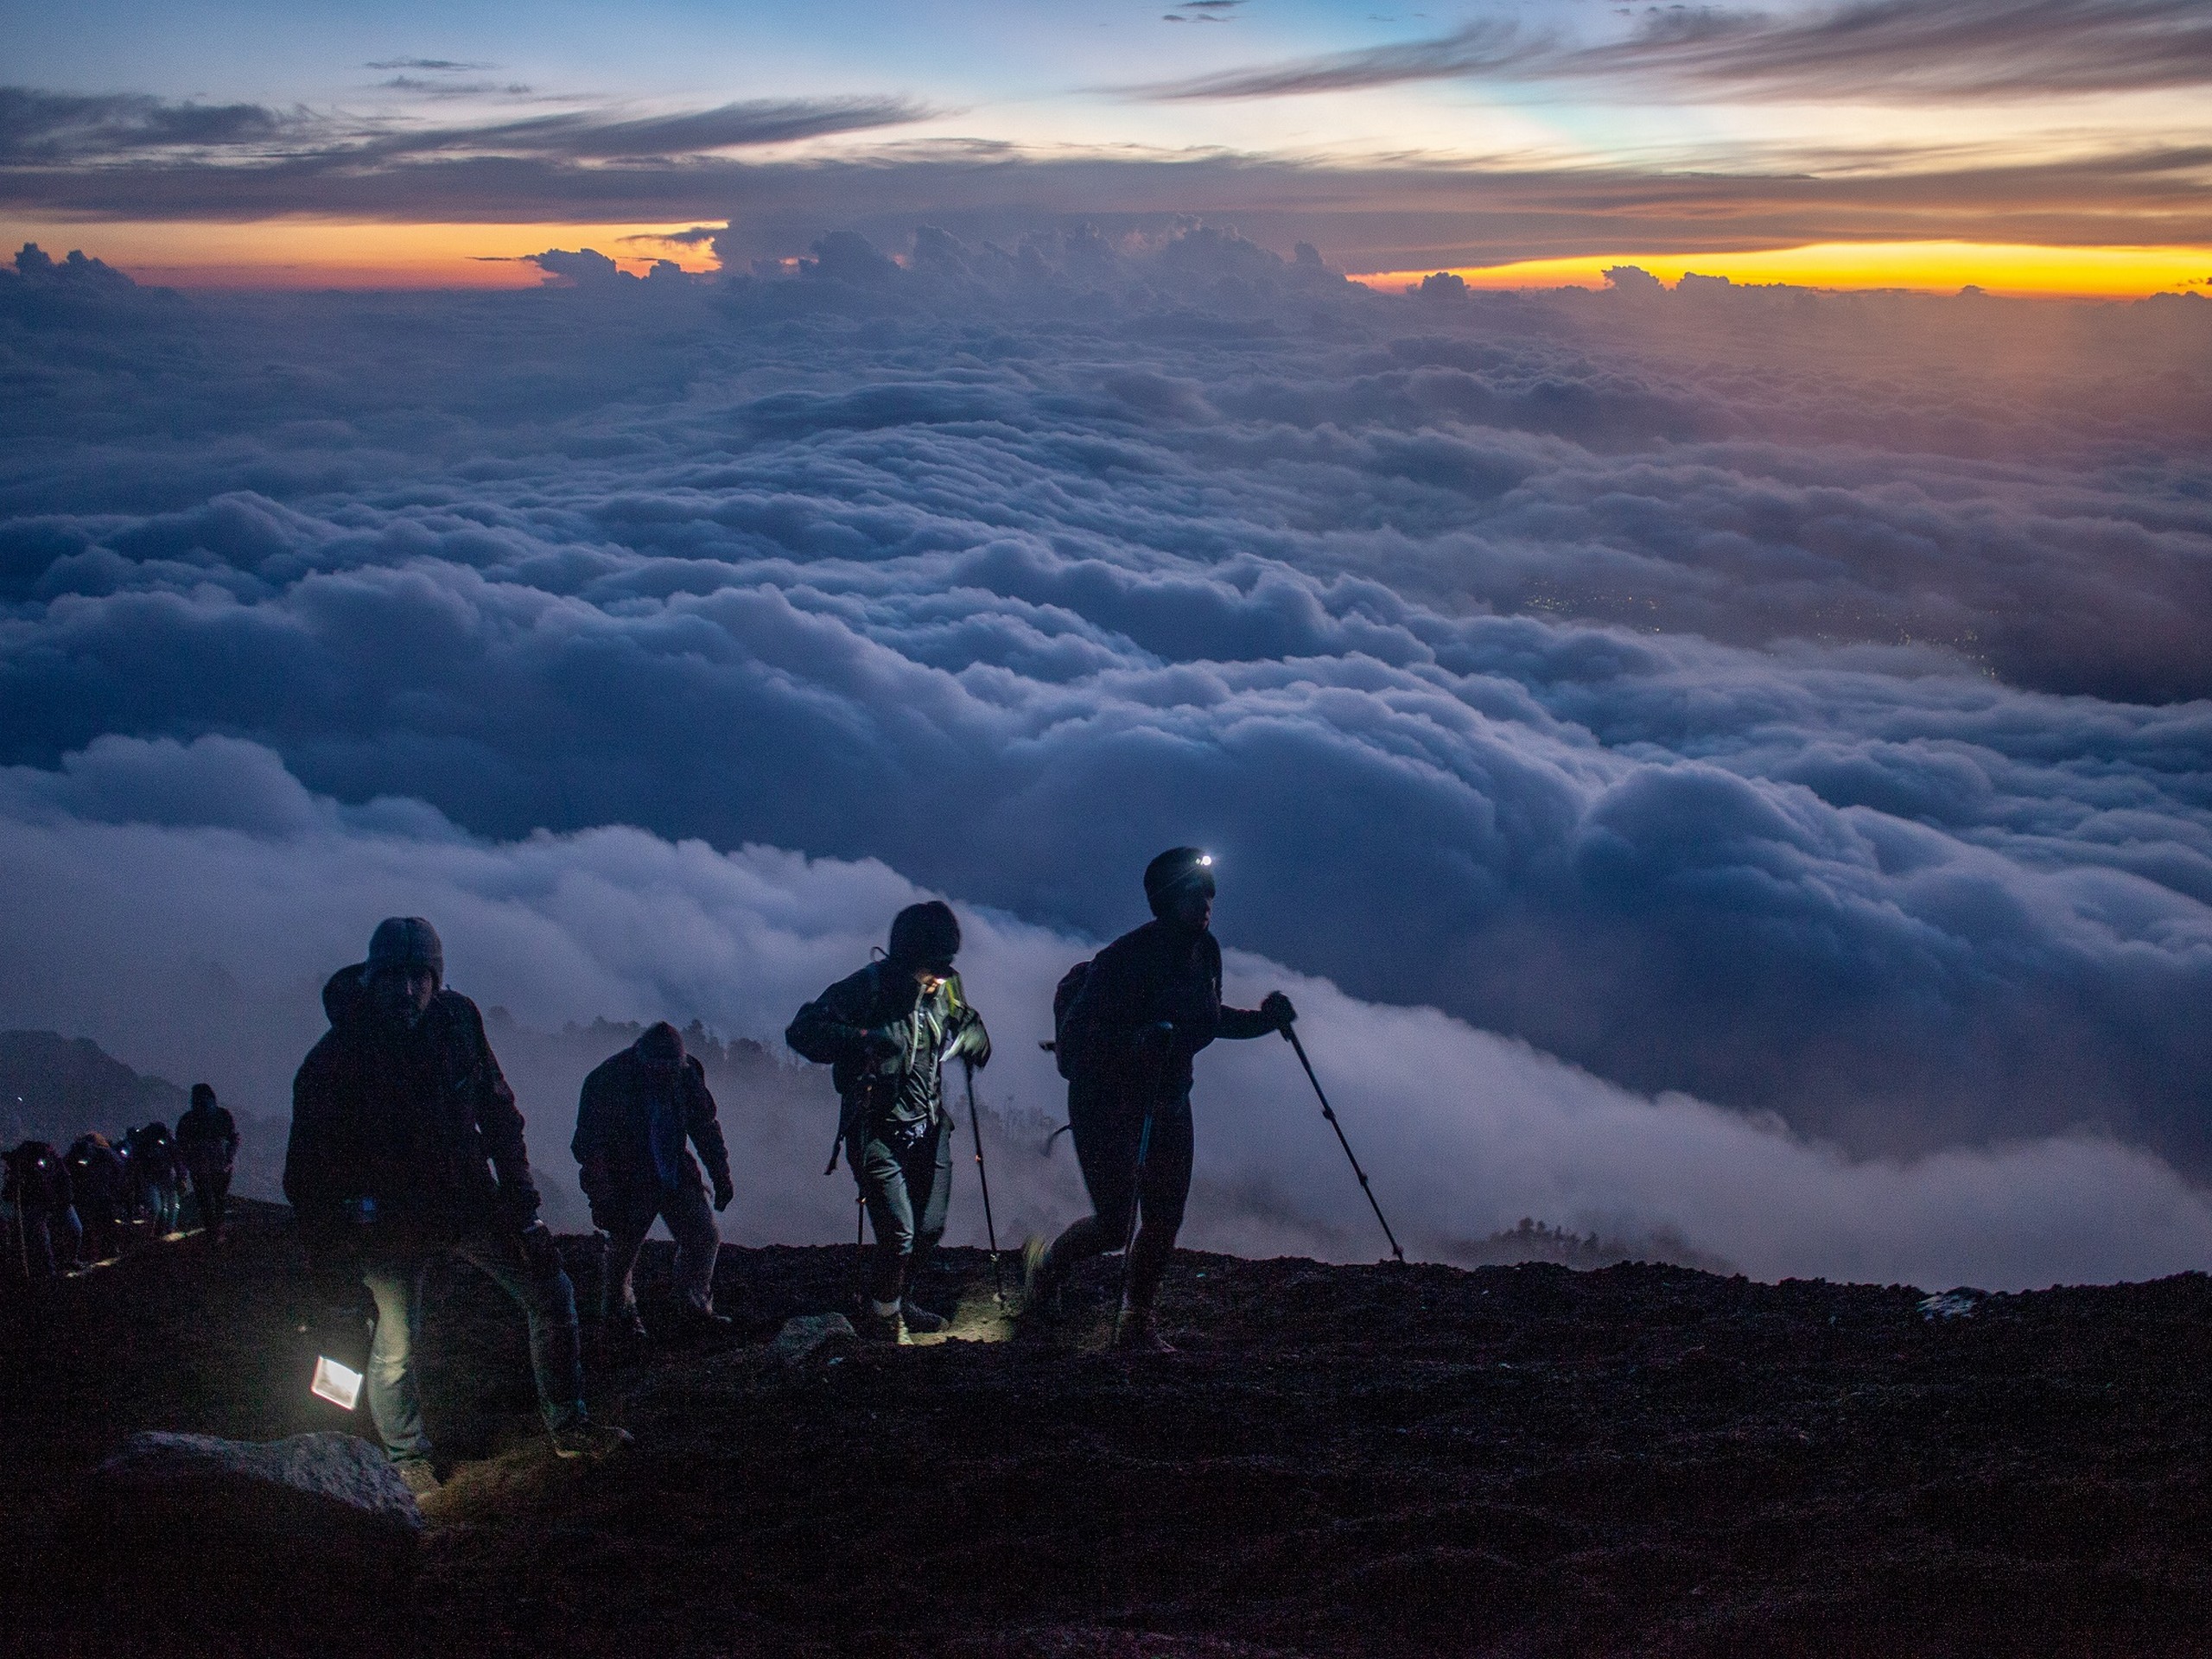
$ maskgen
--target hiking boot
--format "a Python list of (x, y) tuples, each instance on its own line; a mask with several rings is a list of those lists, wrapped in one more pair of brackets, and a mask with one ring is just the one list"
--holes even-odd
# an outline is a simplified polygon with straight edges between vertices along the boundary
[(1151, 1308), (1124, 1306), (1119, 1313), (1113, 1343), (1116, 1351), (1135, 1354), (1171, 1355), (1179, 1351), (1159, 1333), (1155, 1314)]
[(393, 1465), (395, 1471), (411, 1495), (418, 1501), (439, 1491), (442, 1484), (430, 1459), (425, 1457), (410, 1457), (396, 1460)]
[(869, 1302), (864, 1300), (854, 1320), (856, 1332), (864, 1339), (890, 1343), (896, 1345), (910, 1345), (910, 1334), (901, 1310), (896, 1310), (887, 1315), (879, 1314)]
[(644, 1346), (649, 1340), (649, 1333), (636, 1308), (632, 1306), (610, 1316), (605, 1322), (605, 1336), (610, 1343), (619, 1346), (632, 1347)]
[(1022, 1317), (1050, 1322), (1061, 1315), (1060, 1281), (1049, 1264), (1050, 1242), (1037, 1235), (1031, 1235), (1023, 1244), (1020, 1312)]
[(556, 1454), (562, 1459), (601, 1459), (632, 1443), (632, 1437), (625, 1429), (582, 1420), (563, 1428), (552, 1431), (550, 1436)]
[(926, 1309), (909, 1299), (902, 1303), (901, 1318), (908, 1333), (936, 1335), (948, 1330), (950, 1322), (947, 1319)]
[(682, 1306), (678, 1317), (678, 1327), (683, 1338), (695, 1344), (711, 1344), (731, 1338), (734, 1334), (734, 1322), (731, 1318), (686, 1302)]

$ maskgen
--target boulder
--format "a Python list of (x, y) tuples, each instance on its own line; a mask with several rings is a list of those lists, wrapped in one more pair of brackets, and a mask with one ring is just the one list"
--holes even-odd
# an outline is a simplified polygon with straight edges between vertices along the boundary
[(824, 1351), (849, 1347), (858, 1343), (857, 1334), (849, 1319), (841, 1313), (800, 1316), (787, 1319), (766, 1350), (772, 1359), (786, 1365), (798, 1365), (811, 1358), (824, 1357)]
[(238, 1442), (194, 1433), (146, 1432), (136, 1434), (98, 1469), (94, 1487), (137, 1526), (167, 1530), (171, 1522), (183, 1535), (236, 1541), (244, 1535), (291, 1548), (410, 1545), (424, 1529), (421, 1510), (379, 1446), (340, 1432), (308, 1433), (271, 1442)]

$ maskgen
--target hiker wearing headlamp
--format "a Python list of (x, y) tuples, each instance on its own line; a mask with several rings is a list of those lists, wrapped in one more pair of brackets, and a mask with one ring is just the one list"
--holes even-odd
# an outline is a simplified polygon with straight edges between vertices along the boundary
[(1287, 1028), (1297, 1016), (1287, 995), (1272, 991), (1255, 1011), (1223, 1006), (1221, 947), (1209, 929), (1216, 887), (1212, 857), (1200, 849), (1182, 846), (1160, 855), (1144, 871), (1144, 887), (1154, 919), (1121, 937), (1067, 976), (1056, 1000), (1056, 1048), (1069, 1088), (1070, 1128), (1094, 1213), (1072, 1224), (1049, 1244), (1033, 1237), (1024, 1250), (1025, 1313), (1049, 1316), (1068, 1271), (1083, 1259), (1118, 1249), (1124, 1250), (1123, 1293), (1114, 1335), (1116, 1347), (1138, 1352), (1173, 1352), (1159, 1332), (1153, 1306), (1183, 1218), (1192, 1170), (1194, 1140), (1190, 1100), (1193, 1056), (1217, 1038), (1249, 1039)]
[(979, 1014), (967, 1002), (952, 964), (962, 941), (957, 920), (948, 905), (934, 900), (907, 906), (894, 918), (885, 957), (830, 987), (800, 1009), (785, 1034), (790, 1046), (807, 1059), (830, 1065), (841, 1103), (839, 1145), (854, 1173), (876, 1240), (860, 1322), (873, 1335), (903, 1344), (911, 1331), (942, 1332), (948, 1320), (913, 1300), (913, 1288), (944, 1230), (951, 1183), (951, 1118), (942, 1100), (942, 1065), (957, 1057), (978, 1068), (990, 1059), (990, 1041)]

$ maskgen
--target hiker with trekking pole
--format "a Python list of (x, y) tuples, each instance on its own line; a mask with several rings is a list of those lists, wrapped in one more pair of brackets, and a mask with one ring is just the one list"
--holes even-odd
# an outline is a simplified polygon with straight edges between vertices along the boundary
[(827, 1173), (833, 1173), (841, 1150), (853, 1173), (875, 1239), (856, 1321), (864, 1334), (903, 1344), (912, 1332), (942, 1332), (949, 1320), (914, 1300), (915, 1287), (945, 1228), (952, 1173), (952, 1119), (944, 1098), (943, 1066), (955, 1058), (967, 1063), (973, 1114), (972, 1071), (990, 1059), (990, 1041), (981, 1018), (967, 1002), (952, 964), (962, 942), (957, 921), (949, 906), (934, 900), (907, 906), (893, 918), (887, 953), (801, 1007), (786, 1033), (786, 1042), (805, 1059), (831, 1065), (842, 1112)]
[(1124, 1255), (1114, 1343), (1117, 1349), (1142, 1354), (1175, 1351), (1159, 1332), (1154, 1305), (1182, 1222), (1192, 1171), (1194, 1141), (1190, 1098), (1193, 1056), (1217, 1038), (1244, 1039), (1290, 1030), (1296, 1011), (1281, 990), (1270, 992), (1255, 1011), (1222, 1006), (1222, 951), (1209, 927), (1216, 885), (1211, 856), (1186, 846), (1161, 854), (1145, 869), (1144, 887), (1154, 918), (1117, 939), (1064, 977), (1055, 996), (1055, 1046), (1060, 1072), (1069, 1080), (1069, 1127), (1094, 1213), (1074, 1223), (1048, 1244), (1034, 1236), (1024, 1247), (1023, 1317), (1032, 1322), (1055, 1318), (1066, 1275), (1084, 1259), (1118, 1249)]

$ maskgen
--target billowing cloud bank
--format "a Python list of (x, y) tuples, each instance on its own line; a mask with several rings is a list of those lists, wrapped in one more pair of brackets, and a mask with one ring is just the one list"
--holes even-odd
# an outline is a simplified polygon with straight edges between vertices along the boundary
[[(2092, 1162), (2194, 1204), (2129, 1145), (2203, 1174), (2212, 1070), (2212, 523), (2203, 301), (2086, 308), (1636, 288), (1541, 303), (1440, 293), (1388, 301), (1211, 232), (1139, 250), (1063, 238), (1001, 253), (924, 234), (904, 270), (848, 238), (796, 282), (632, 283), (518, 296), (172, 303), (93, 280), (41, 275), (1, 295), (12, 383), (0, 469), (0, 724), (18, 796), (69, 825), (54, 846), (101, 844), (118, 887), (134, 846), (222, 845), (240, 877), (273, 842), (257, 801), (367, 837), (390, 880), (285, 925), (332, 963), (438, 858), (530, 859), (530, 831), (784, 848), (913, 881), (1054, 934), (1101, 938), (1136, 918), (1135, 870), (1160, 845), (1201, 839), (1223, 855), (1224, 937), (1331, 988), (1376, 1077), (1508, 1065), (1684, 1150), (1715, 1135), (1713, 1156), (1571, 1163), (1548, 1219), (1620, 1213), (1745, 1264), (1887, 1273), (1864, 1217), (1908, 1211), (1950, 1170), (1959, 1271), (1972, 1277), (1974, 1217), (2018, 1182), (2052, 1227), (2046, 1256), (2008, 1255), (1985, 1277), (2103, 1272), (2158, 1205), (2080, 1173)], [(517, 1011), (669, 1012), (779, 1029), (705, 969), (650, 968), (653, 932), (515, 962)], [(1797, 1256), (1715, 1215), (1727, 1185), (1752, 1215), (1762, 1156), (1833, 1173), (1794, 1236), (1835, 1217), (1830, 1243)], [(1847, 1166), (1719, 1114), (1765, 1112), (1862, 1157), (1941, 1157)], [(1534, 1123), (1491, 1143), (1500, 1107), (1455, 1130), (1499, 1163), (1548, 1134)], [(1658, 1106), (1554, 1069), (1452, 1020), (1520, 1038)], [(103, 740), (207, 737), (184, 769)], [(1467, 1223), (1427, 1205), (1432, 1236), (1515, 1218), (1512, 1200)], [(1682, 1207), (1635, 1183), (1637, 1167), (1681, 1171)], [(880, 926), (882, 907), (835, 934), (836, 962)]]
[[(621, 828), (495, 844), (467, 836), (422, 804), (385, 800), (352, 809), (309, 796), (265, 748), (217, 737), (190, 745), (105, 738), (59, 774), (15, 768), (0, 778), (0, 873), (24, 899), (0, 919), (0, 996), (18, 1019), (75, 1024), (133, 1059), (218, 1080), (232, 1099), (267, 1097), (319, 1029), (314, 993), (328, 964), (359, 954), (358, 918), (418, 906), (442, 921), (455, 984), (540, 1029), (604, 1014), (644, 1020), (671, 1009), (771, 1041), (798, 1002), (865, 957), (887, 913), (920, 893), (880, 863), (816, 860), (753, 845), (727, 855)], [(2013, 1287), (2066, 1278), (2140, 1277), (2190, 1267), (2212, 1251), (2212, 1206), (2156, 1159), (2103, 1139), (2073, 1137), (1867, 1162), (1681, 1095), (1647, 1099), (1431, 1010), (1376, 1007), (1240, 952), (1230, 965), (1232, 995), (1287, 983), (1301, 1005), (1303, 1034), (1411, 1250), (1447, 1261), (1525, 1215), (1754, 1272)], [(1265, 1040), (1219, 1046), (1200, 1063), (1201, 1154), (1193, 1244), (1364, 1260), (1381, 1240), (1287, 1050)], [(994, 1189), (1007, 1236), (1071, 1217), (1080, 1198), (1069, 1154), (1038, 1155), (1060, 1087), (1034, 1039), (1048, 1033), (1052, 983), (1091, 943), (971, 909), (963, 966), (969, 991), (995, 1024), (999, 1057), (982, 1080), (995, 1125)], [(783, 1093), (723, 1102), (741, 1178), (738, 1237), (833, 1242), (849, 1223), (849, 1182), (819, 1173), (833, 1119), (826, 1096), (798, 1110)], [(542, 1178), (575, 1209), (566, 1144), (575, 1100), (519, 1077)], [(956, 1238), (981, 1240), (979, 1208), (963, 1168)], [(124, 801), (139, 821), (102, 821)]]

